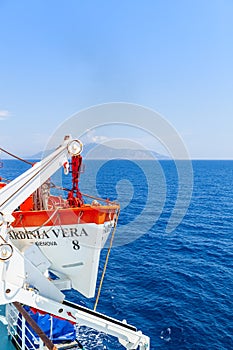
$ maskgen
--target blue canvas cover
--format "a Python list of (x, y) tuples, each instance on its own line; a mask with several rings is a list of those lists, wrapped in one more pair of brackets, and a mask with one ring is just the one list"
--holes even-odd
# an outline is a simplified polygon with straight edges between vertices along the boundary
[[(51, 315), (26, 306), (23, 307), (31, 317), (38, 325), (41, 329), (51, 340), (54, 344), (70, 342), (74, 341), (76, 338), (76, 329), (75, 324), (63, 319)], [(26, 326), (30, 329), (31, 333), (27, 329), (26, 334), (26, 344), (29, 350), (32, 348), (32, 344), (35, 346), (38, 342), (39, 338), (32, 329), (26, 322)], [(21, 337), (21, 330), (22, 320), (20, 315), (18, 322), (18, 329)]]

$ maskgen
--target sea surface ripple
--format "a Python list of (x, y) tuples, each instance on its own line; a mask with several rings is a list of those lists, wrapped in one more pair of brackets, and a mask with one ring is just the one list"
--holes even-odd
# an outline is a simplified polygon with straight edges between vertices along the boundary
[[(233, 323), (232, 310), (233, 272), (233, 222), (232, 218), (233, 198), (233, 161), (193, 161), (194, 179), (194, 187), (190, 205), (182, 222), (173, 232), (168, 234), (165, 230), (167, 222), (175, 203), (178, 189), (178, 180), (174, 164), (169, 161), (161, 162), (166, 179), (166, 201), (162, 213), (152, 227), (136, 240), (130, 243), (112, 249), (98, 307), (98, 311), (121, 320), (125, 319), (151, 338), (151, 349), (184, 350), (228, 350), (233, 349)], [(143, 187), (141, 183), (141, 173), (137, 176), (137, 172), (126, 163), (119, 160), (119, 168), (126, 167), (125, 171), (130, 173), (135, 171), (133, 178), (133, 202), (125, 207), (119, 220), (119, 225), (124, 225), (124, 220), (133, 220), (133, 215), (140, 215), (142, 210), (138, 213), (137, 202), (144, 204), (143, 196), (147, 196), (148, 186)], [(87, 349), (103, 350), (101, 349), (116, 350), (124, 349), (114, 338), (91, 330), (84, 327), (79, 327), (79, 339)], [(119, 181), (119, 175), (110, 168), (105, 167), (105, 173), (111, 174), (99, 180), (98, 189), (100, 195), (108, 191), (108, 181)], [(89, 307), (93, 307), (94, 300), (86, 300), (73, 290), (67, 293), (67, 298), (77, 302), (78, 297), (80, 303)], [(80, 182), (81, 186), (85, 191), (96, 182), (89, 173), (87, 182), (83, 173)], [(12, 162), (5, 171), (12, 176), (16, 175)], [(100, 270), (103, 269), (104, 260), (106, 255), (106, 249), (104, 249), (101, 256)], [(147, 211), (147, 215), (154, 215), (155, 203), (151, 203), (151, 211)], [(142, 217), (142, 226), (137, 229), (143, 231), (143, 222), (147, 221), (150, 217)], [(117, 195), (114, 188), (108, 196), (113, 199)], [(155, 174), (154, 184), (158, 185)], [(149, 163), (143, 166), (150, 167)], [(125, 228), (127, 233), (127, 224)]]

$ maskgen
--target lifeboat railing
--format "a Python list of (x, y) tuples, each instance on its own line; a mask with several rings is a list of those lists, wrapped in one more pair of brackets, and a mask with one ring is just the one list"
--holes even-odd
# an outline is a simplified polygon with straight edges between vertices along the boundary
[[(115, 205), (119, 206), (119, 203), (116, 201), (95, 196), (85, 193), (81, 192), (81, 194), (82, 196), (92, 200), (95, 201), (103, 203), (106, 205)], [(50, 184), (50, 188), (53, 189), (57, 189), (57, 190), (69, 192), (70, 190), (70, 189), (56, 185), (55, 184), (51, 182)]]

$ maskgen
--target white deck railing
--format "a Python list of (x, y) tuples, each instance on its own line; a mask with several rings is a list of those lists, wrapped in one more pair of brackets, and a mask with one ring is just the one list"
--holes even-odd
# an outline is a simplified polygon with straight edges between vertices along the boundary
[(45, 350), (48, 348), (44, 346), (43, 342), (39, 337), (39, 341), (32, 332), (30, 328), (28, 327), (24, 317), (23, 316), (19, 314), (18, 310), (11, 304), (7, 304), (6, 307), (6, 317), (8, 324), (8, 334), (16, 348), (16, 349), (25, 350)]
[[(23, 316), (16, 308), (13, 304), (6, 304), (6, 320), (8, 324), (7, 329), (8, 327), (8, 335), (16, 349), (19, 350), (47, 350), (49, 349), (44, 343), (41, 338), (37, 334), (37, 338), (35, 335), (28, 326), (28, 324)], [(77, 339), (76, 341), (66, 343), (56, 344), (53, 349), (65, 350), (72, 349), (79, 349), (84, 347), (79, 346)], [(1, 349), (1, 344), (0, 347)]]

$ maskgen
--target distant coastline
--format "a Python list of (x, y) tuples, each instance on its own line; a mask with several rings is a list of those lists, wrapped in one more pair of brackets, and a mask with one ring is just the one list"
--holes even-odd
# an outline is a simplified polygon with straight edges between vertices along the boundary
[[(172, 160), (167, 156), (150, 150), (142, 149), (114, 148), (100, 144), (94, 143), (88, 143), (84, 148), (82, 154), (84, 158), (92, 160), (93, 159), (108, 159), (123, 158), (139, 160), (151, 160), (155, 159), (162, 160)], [(39, 159), (43, 158), (52, 152), (51, 150), (45, 152), (41, 151), (32, 155), (28, 155), (23, 158), (27, 159)]]

